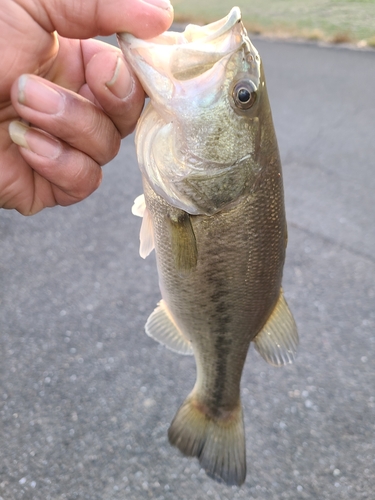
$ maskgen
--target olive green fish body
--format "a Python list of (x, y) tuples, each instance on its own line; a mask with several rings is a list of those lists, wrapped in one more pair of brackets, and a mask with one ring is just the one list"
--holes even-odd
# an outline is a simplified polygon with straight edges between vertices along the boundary
[(197, 247), (197, 263), (185, 271), (177, 263), (171, 233), (171, 219), (178, 219), (179, 210), (172, 207), (151, 189), (146, 180), (144, 182), (146, 203), (152, 215), (160, 286), (163, 297), (179, 328), (192, 343), (196, 360), (204, 382), (197, 390), (202, 401), (213, 413), (222, 406), (228, 409), (238, 404), (240, 376), (249, 344), (261, 329), (272, 311), (279, 296), (285, 252), (286, 231), (281, 180), (278, 158), (276, 157), (268, 175), (256, 179), (256, 186), (229, 207), (214, 216), (189, 216), (195, 240), (190, 243)]
[(276, 366), (292, 362), (298, 343), (296, 326), (283, 296), (281, 285), (287, 238), (281, 167), (261, 61), (240, 20), (239, 9), (234, 8), (225, 19), (204, 27), (188, 26), (183, 34), (171, 33), (145, 43), (129, 35), (119, 35), (120, 45), (151, 98), (138, 124), (136, 138), (138, 158), (143, 177), (144, 195), (137, 198), (132, 213), (143, 217), (140, 252), (144, 258), (155, 248), (162, 299), (146, 323), (146, 333), (171, 349), (184, 354), (195, 354), (197, 376), (194, 388), (177, 413), (168, 431), (169, 441), (187, 455), (197, 457), (209, 476), (229, 484), (242, 485), (246, 476), (245, 436), (240, 398), (240, 381), (249, 346), (251, 342), (266, 361)]

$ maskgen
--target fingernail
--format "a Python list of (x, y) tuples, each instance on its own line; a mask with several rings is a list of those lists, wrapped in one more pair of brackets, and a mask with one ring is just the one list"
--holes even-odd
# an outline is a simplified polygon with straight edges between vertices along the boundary
[(38, 130), (31, 128), (22, 122), (18, 121), (14, 121), (9, 124), (9, 135), (14, 143), (31, 151), (38, 155), (55, 160), (61, 153), (61, 143), (50, 136)]
[(117, 61), (113, 75), (110, 81), (105, 84), (111, 92), (118, 98), (123, 99), (129, 96), (133, 87), (134, 82), (125, 63), (124, 62), (121, 57), (117, 57)]
[(173, 8), (169, 0), (142, 0), (145, 2), (165, 10), (172, 10), (173, 12)]
[(18, 99), (19, 103), (40, 112), (52, 115), (62, 112), (64, 107), (64, 97), (57, 91), (28, 75), (23, 75), (19, 78), (18, 87)]

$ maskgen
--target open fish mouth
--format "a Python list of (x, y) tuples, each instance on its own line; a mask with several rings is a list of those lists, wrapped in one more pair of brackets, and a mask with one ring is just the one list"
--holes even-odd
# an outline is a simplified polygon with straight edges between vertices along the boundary
[[(196, 85), (204, 85), (205, 74), (217, 63), (234, 53), (245, 45), (248, 52), (252, 53), (255, 59), (259, 59), (258, 53), (249, 40), (245, 29), (241, 21), (241, 13), (239, 7), (234, 7), (226, 17), (203, 27), (191, 24), (181, 33), (169, 31), (149, 40), (141, 40), (128, 33), (121, 33), (117, 34), (119, 44), (124, 54), (131, 64), (147, 93), (151, 97), (158, 95), (163, 98), (172, 97), (173, 90), (179, 82), (200, 78)], [(215, 68), (216, 73), (225, 71), (225, 64), (221, 69)]]

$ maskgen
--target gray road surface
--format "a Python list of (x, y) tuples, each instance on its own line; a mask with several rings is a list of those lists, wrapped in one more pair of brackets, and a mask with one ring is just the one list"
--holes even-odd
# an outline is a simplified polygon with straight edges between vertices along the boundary
[(105, 168), (105, 179), (99, 191), (78, 206), (48, 210), (30, 219), (4, 210), (0, 214), (0, 423), (0, 496), (2, 500), (81, 500), (326, 499), (374, 499), (375, 484), (375, 262), (374, 197), (375, 53), (260, 40), (256, 44), (264, 61), (284, 169), (289, 236), (284, 289), (299, 326), (301, 344), (296, 364), (279, 370), (268, 366), (252, 348), (245, 368), (242, 385), (247, 441), (248, 478), (243, 488), (231, 488), (214, 483), (206, 477), (195, 459), (186, 459), (168, 444), (166, 431), (177, 408), (193, 386), (195, 374), (194, 359), (178, 356), (158, 345), (143, 334), (143, 325), (159, 298), (154, 258), (143, 261), (138, 254), (139, 220), (130, 214), (132, 201), (142, 190), (131, 137), (125, 140), (119, 156)]

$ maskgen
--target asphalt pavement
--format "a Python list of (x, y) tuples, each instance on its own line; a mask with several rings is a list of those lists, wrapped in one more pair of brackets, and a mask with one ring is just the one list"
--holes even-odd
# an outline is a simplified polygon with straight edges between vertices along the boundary
[(255, 43), (263, 60), (283, 164), (289, 237), (283, 288), (299, 327), (300, 345), (296, 364), (280, 369), (269, 367), (252, 348), (245, 367), (242, 384), (247, 443), (248, 478), (242, 488), (222, 486), (208, 479), (195, 460), (186, 458), (168, 444), (167, 430), (176, 410), (195, 383), (194, 359), (181, 357), (159, 346), (144, 334), (144, 323), (160, 297), (153, 255), (144, 261), (138, 255), (139, 219), (131, 215), (132, 200), (142, 192), (132, 136), (124, 140), (119, 155), (106, 167), (102, 186), (92, 197), (73, 207), (49, 209), (29, 219), (9, 210), (0, 212), (0, 500), (90, 500), (317, 499), (373, 499), (375, 494), (375, 214), (374, 203), (375, 52), (258, 39)]

